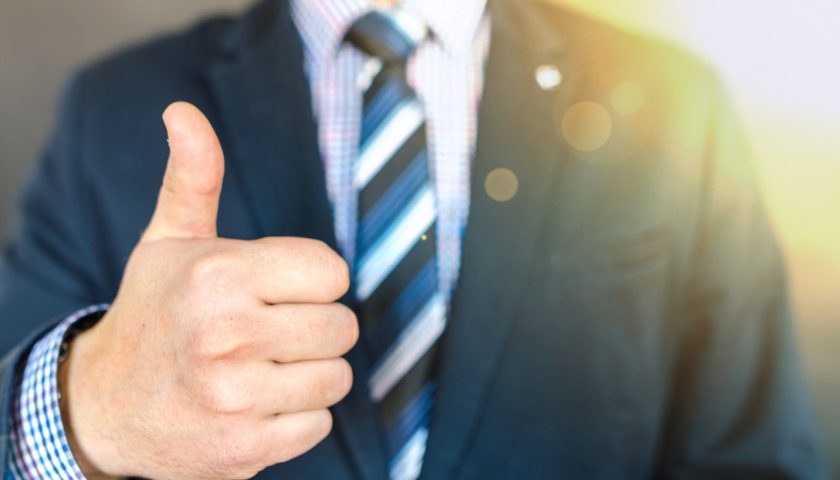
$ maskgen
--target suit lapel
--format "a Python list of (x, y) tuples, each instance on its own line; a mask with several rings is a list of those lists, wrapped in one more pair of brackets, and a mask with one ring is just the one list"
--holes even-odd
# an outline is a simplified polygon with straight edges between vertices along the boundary
[[(426, 479), (451, 477), (463, 459), (481, 414), (486, 395), (511, 328), (526, 275), (535, 262), (544, 201), (563, 161), (554, 134), (553, 110), (558, 97), (571, 97), (571, 92), (542, 92), (536, 85), (533, 72), (540, 64), (554, 64), (566, 68), (556, 32), (549, 32), (533, 6), (503, 0), (492, 2), (493, 30), (479, 122), (479, 136), (472, 177), (470, 221), (464, 241), (461, 279), (454, 297), (446, 341), (442, 352), (440, 386), (423, 475)], [(238, 22), (222, 45), (223, 51), (208, 77), (221, 107), (222, 140), (235, 160), (229, 164), (236, 181), (241, 181), (263, 235), (297, 235), (320, 239), (336, 246), (308, 83), (304, 74), (302, 47), (284, 1), (261, 3)], [(387, 478), (387, 466), (374, 409), (364, 382), (357, 382), (347, 399), (334, 408), (337, 432), (361, 478)], [(503, 167), (518, 177), (519, 193), (508, 202), (495, 202), (485, 192), (485, 179), (489, 173)], [(356, 349), (347, 356), (355, 372), (367, 372), (363, 357)]]
[[(493, 376), (516, 318), (517, 305), (522, 296), (529, 270), (540, 260), (537, 256), (545, 203), (563, 160), (554, 127), (553, 113), (557, 103), (570, 96), (562, 84), (558, 91), (544, 91), (536, 84), (534, 72), (542, 64), (555, 65), (562, 71), (570, 67), (561, 55), (562, 47), (556, 33), (539, 30), (545, 23), (528, 3), (496, 1), (490, 5), (493, 22), (490, 51), (486, 69), (484, 93), (479, 118), (478, 143), (472, 172), (470, 218), (464, 241), (460, 279), (454, 298), (441, 361), (440, 387), (432, 422), (422, 478), (434, 479), (453, 477), (465, 460), (470, 439), (474, 436)], [(488, 197), (484, 180), (495, 169), (508, 169), (515, 174), (519, 184), (516, 196), (508, 202), (499, 202)]]
[[(234, 161), (229, 163), (237, 180), (242, 182), (263, 236), (293, 235), (320, 239), (335, 248), (336, 242), (313, 114), (309, 86), (303, 70), (302, 44), (289, 14), (287, 2), (268, 2), (260, 4), (241, 19), (223, 45), (226, 51), (212, 69), (210, 79), (221, 107), (224, 136), (222, 142), (231, 145)], [(334, 408), (336, 429), (360, 478), (386, 478), (387, 468), (375, 412), (369, 400), (365, 382), (357, 382), (346, 399)], [(346, 357), (360, 379), (368, 368), (357, 348)]]
[(225, 135), (222, 141), (232, 145), (235, 161), (229, 163), (236, 178), (242, 181), (263, 235), (292, 235), (314, 237), (334, 244), (330, 208), (326, 191), (308, 85), (303, 69), (303, 56), (300, 42), (289, 15), (281, 2), (264, 2), (243, 17), (231, 32), (224, 45), (228, 50), (213, 67), (210, 78), (221, 107)]

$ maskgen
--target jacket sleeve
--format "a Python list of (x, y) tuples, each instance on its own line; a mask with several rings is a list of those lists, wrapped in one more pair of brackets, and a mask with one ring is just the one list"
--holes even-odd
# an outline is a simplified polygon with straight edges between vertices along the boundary
[(0, 355), (4, 355), (30, 333), (43, 327), (49, 320), (67, 315), (85, 306), (109, 301), (110, 288), (105, 286), (102, 271), (105, 255), (101, 222), (94, 221), (98, 208), (91, 189), (83, 182), (86, 177), (82, 162), (85, 131), (83, 80), (77, 76), (66, 90), (55, 130), (24, 191), (12, 237), (0, 258)]
[(707, 136), (701, 211), (685, 309), (687, 322), (676, 349), (679, 353), (673, 373), (673, 390), (659, 478), (680, 480), (719, 479), (780, 479), (821, 480), (827, 478), (797, 357), (782, 258), (760, 198), (746, 148), (733, 113), (718, 82), (713, 82), (712, 111)]
[(5, 466), (11, 426), (11, 411), (20, 376), (33, 344), (54, 327), (58, 320), (85, 306), (109, 301), (112, 292), (104, 285), (101, 271), (105, 259), (98, 239), (101, 235), (93, 221), (96, 205), (83, 181), (84, 174), (81, 163), (84, 134), (83, 90), (80, 76), (68, 85), (56, 128), (24, 191), (13, 236), (0, 259), (0, 381), (0, 466)]

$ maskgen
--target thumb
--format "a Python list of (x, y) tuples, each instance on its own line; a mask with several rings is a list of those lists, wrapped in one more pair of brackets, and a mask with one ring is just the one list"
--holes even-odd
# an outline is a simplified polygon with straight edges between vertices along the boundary
[(177, 102), (169, 106), (163, 114), (170, 146), (170, 154), (154, 214), (148, 227), (142, 238), (141, 243), (167, 238), (203, 238), (217, 236), (216, 224), (219, 199), (224, 171), (224, 159), (219, 141), (209, 121), (195, 106), (184, 102)]

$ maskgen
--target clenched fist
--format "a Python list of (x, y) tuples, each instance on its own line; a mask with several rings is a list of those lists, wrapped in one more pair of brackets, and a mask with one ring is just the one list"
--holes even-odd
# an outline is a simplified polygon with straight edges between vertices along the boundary
[(351, 310), (335, 302), (348, 290), (348, 269), (341, 257), (321, 242), (299, 238), (268, 238), (250, 242), (216, 238), (216, 217), (224, 167), (223, 153), (211, 125), (194, 106), (177, 102), (163, 114), (172, 150), (154, 216), (128, 263), (118, 296), (106, 316), (92, 329), (77, 337), (63, 366), (60, 383), (66, 402), (64, 420), (75, 456), (88, 476), (135, 476), (158, 479), (247, 478), (270, 465), (288, 460), (310, 450), (330, 432), (332, 422), (327, 408), (340, 401), (350, 390), (353, 373), (343, 358), (358, 339), (358, 324)]

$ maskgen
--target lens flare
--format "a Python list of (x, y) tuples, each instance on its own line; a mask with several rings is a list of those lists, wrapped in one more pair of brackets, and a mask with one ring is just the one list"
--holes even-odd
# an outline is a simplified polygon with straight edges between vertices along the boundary
[(485, 180), (485, 191), (490, 198), (498, 202), (506, 202), (514, 198), (518, 192), (519, 188), (519, 181), (517, 175), (509, 169), (505, 168), (498, 168), (491, 171), (487, 176)]
[(610, 139), (613, 129), (612, 117), (605, 107), (598, 103), (590, 101), (582, 101), (573, 105), (566, 111), (561, 123), (561, 130), (566, 141), (572, 148), (584, 152), (593, 152), (604, 146)]

